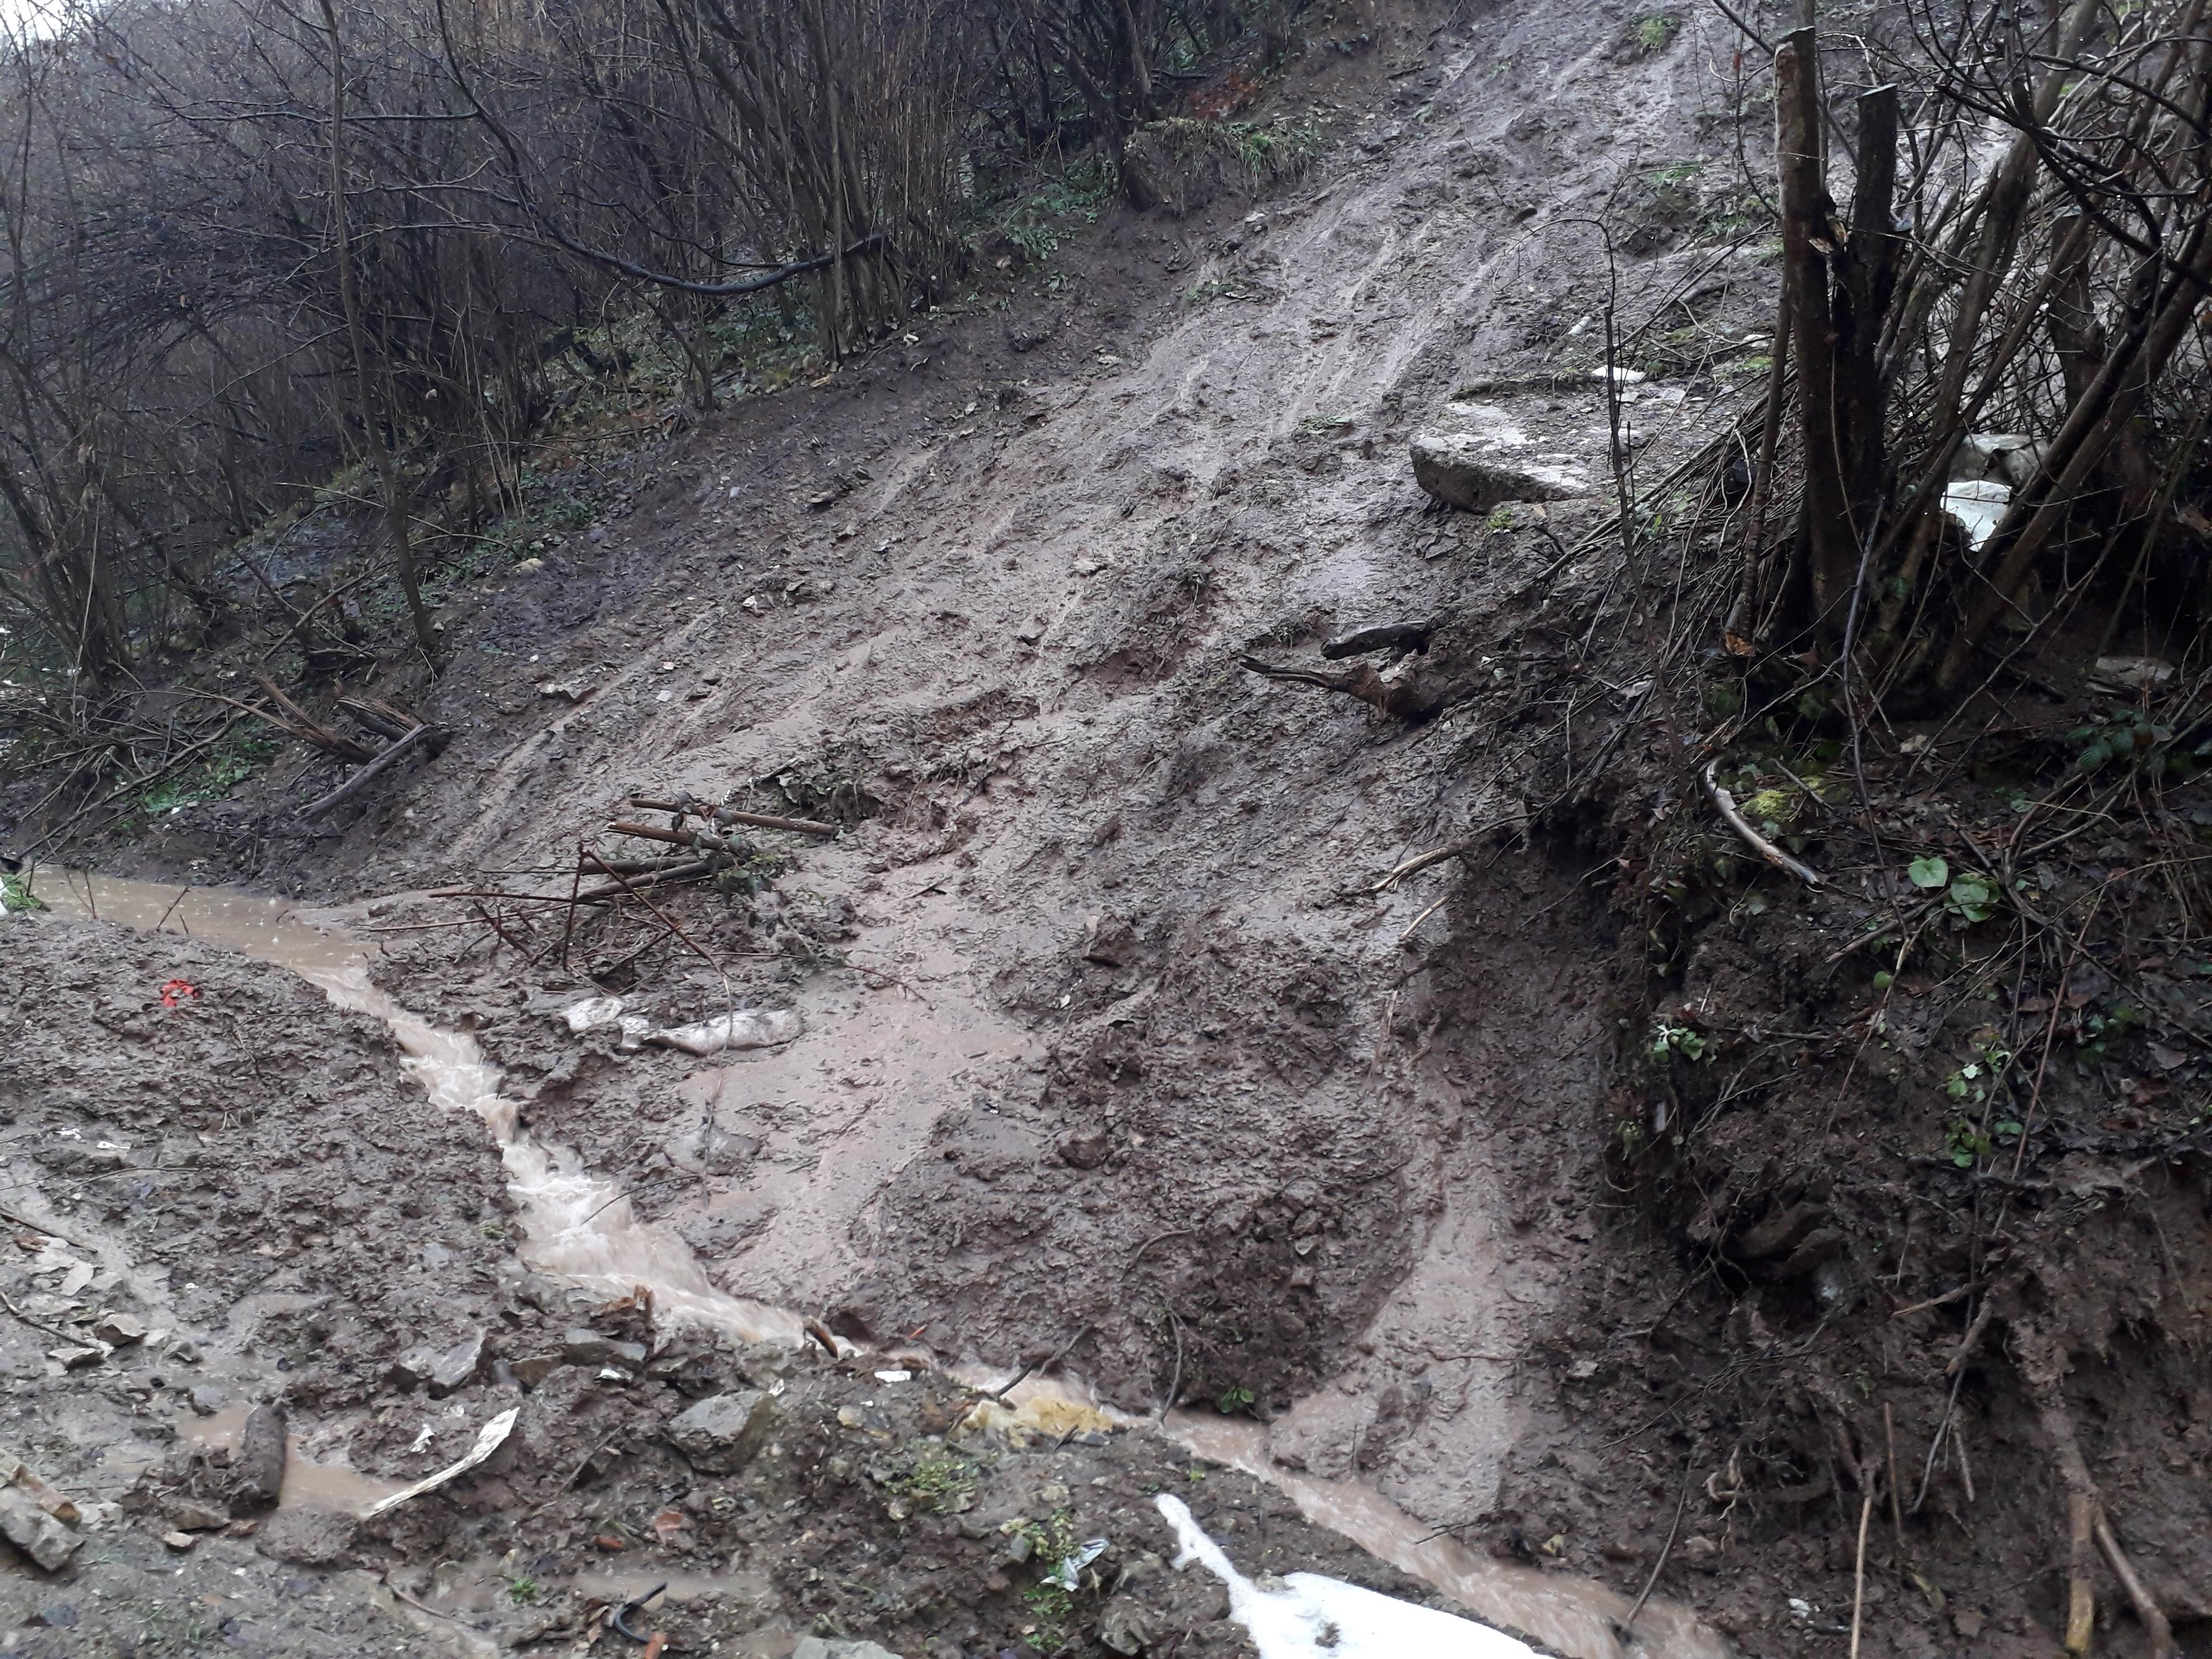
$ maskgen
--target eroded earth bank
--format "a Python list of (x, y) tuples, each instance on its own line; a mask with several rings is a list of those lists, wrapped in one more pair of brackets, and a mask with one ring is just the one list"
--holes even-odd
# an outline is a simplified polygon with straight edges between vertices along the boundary
[[(1726, 226), (1740, 127), (1732, 30), (1698, 11), (1651, 38), (1619, 6), (1338, 6), (1268, 97), (1328, 137), (1304, 175), (1170, 212), (1119, 206), (1006, 306), (938, 315), (818, 385), (744, 401), (606, 471), (598, 521), (446, 608), (452, 667), (401, 688), (453, 738), (310, 830), (291, 831), (332, 775), (287, 765), (105, 859), (161, 891), (226, 885), (277, 896), (265, 910), (40, 878), (50, 907), (0, 933), (0, 1094), (9, 1174), (0, 1440), (81, 1514), (70, 1561), (0, 1572), (0, 1651), (14, 1656), (621, 1652), (823, 1653), (1250, 1653), (1218, 1582), (1173, 1567), (1172, 1496), (1252, 1575), (1320, 1572), (1475, 1618), (1577, 1657), (1839, 1650), (1855, 1589), (1859, 1487), (1838, 1480), (1826, 1396), (1794, 1381), (1747, 1418), (1744, 1388), (1849, 1322), (1829, 1377), (1850, 1413), (1899, 1376), (1898, 1440), (1926, 1451), (1957, 1329), (1893, 1297), (1784, 1278), (1789, 1316), (1686, 1260), (1607, 1161), (1607, 1124), (1645, 1042), (1641, 923), (1589, 878), (1619, 854), (1586, 776), (1656, 720), (1650, 684), (1562, 656), (1610, 570), (1583, 542), (1607, 513), (1607, 401), (1587, 374), (1604, 307), (1698, 333), (1697, 366), (1637, 388), (1637, 465), (1657, 477), (1743, 411), (1745, 338), (1771, 319), (1771, 269)], [(1910, 1525), (1878, 1517), (1863, 1652), (2056, 1652), (2051, 1476), (2003, 1383), (1973, 1383), (1984, 1441)], [(682, 795), (838, 825), (836, 838), (747, 829), (748, 863), (718, 884), (580, 913), (501, 897), (570, 891), (578, 843)], [(2203, 1376), (2155, 1368), (2120, 1393), (2141, 1538), (2177, 1609), (2211, 1578)], [(1238, 664), (1321, 667), (1322, 641), (1409, 621), (1460, 679), (1442, 717), (1416, 723)], [(1408, 440), (1439, 426), (1499, 435), (1594, 484), (1547, 507), (1440, 513), (1408, 472)], [(653, 1038), (740, 1008), (787, 1012), (767, 1046), (697, 1054)], [(291, 1472), (274, 1508), (252, 1492), (251, 1411), (282, 1407)], [(2177, 1185), (2148, 1201), (2179, 1273), (2203, 1273), (2203, 1209)], [(1701, 970), (1741, 1007), (1774, 1009), (1757, 955)], [(455, 1462), (512, 1411), (487, 1462), (368, 1519), (380, 1501)], [(1773, 1206), (1786, 1257), (1826, 1198), (1801, 1184)], [(1420, 854), (1473, 840), (1478, 854), (1384, 879)], [(1746, 1470), (1729, 1443), (1817, 1449)], [(297, 971), (319, 937), (337, 1000)], [(43, 1513), (19, 1480), (9, 1537)], [(1608, 261), (1596, 214), (1633, 230)], [(2140, 1314), (2106, 1286), (2108, 1333)]]

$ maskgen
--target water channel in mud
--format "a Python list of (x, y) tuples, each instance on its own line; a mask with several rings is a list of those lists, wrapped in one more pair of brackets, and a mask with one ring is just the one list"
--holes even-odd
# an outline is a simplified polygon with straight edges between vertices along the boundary
[[(619, 1188), (585, 1170), (573, 1151), (539, 1143), (520, 1126), (515, 1104), (499, 1095), (500, 1074), (466, 1034), (441, 1030), (400, 1006), (372, 981), (366, 949), (345, 933), (347, 910), (307, 910), (284, 901), (213, 888), (177, 886), (44, 870), (35, 875), (33, 893), (52, 912), (136, 929), (178, 933), (292, 971), (317, 987), (337, 1006), (379, 1019), (391, 1030), (434, 1104), (473, 1114), (498, 1145), (526, 1237), (519, 1255), (529, 1268), (616, 1297), (647, 1285), (659, 1316), (748, 1340), (799, 1345), (805, 1328), (797, 1312), (730, 1295), (715, 1286), (687, 1244), (669, 1231), (639, 1220)], [(1724, 1659), (1727, 1645), (1686, 1610), (1655, 1598), (1644, 1605), (1627, 1640), (1619, 1628), (1629, 1602), (1606, 1585), (1499, 1562), (1429, 1528), (1365, 1485), (1303, 1477), (1273, 1462), (1261, 1424), (1177, 1411), (1155, 1426), (1194, 1455), (1237, 1468), (1283, 1491), (1307, 1517), (1446, 1594), (1478, 1617), (1520, 1630), (1550, 1650), (1580, 1659)], [(1050, 1382), (1027, 1382), (1007, 1396), (1011, 1404), (1059, 1393)], [(207, 1438), (220, 1438), (222, 1425), (210, 1425)]]

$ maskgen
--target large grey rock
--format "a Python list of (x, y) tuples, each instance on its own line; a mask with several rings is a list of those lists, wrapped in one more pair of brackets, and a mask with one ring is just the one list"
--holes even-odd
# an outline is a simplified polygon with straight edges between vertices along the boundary
[(47, 1572), (58, 1571), (68, 1563), (82, 1540), (21, 1492), (0, 1490), (0, 1533)]
[(791, 1659), (900, 1659), (898, 1656), (872, 1642), (827, 1639), (810, 1635), (801, 1639), (792, 1653)]
[(393, 1381), (404, 1387), (425, 1387), (433, 1396), (443, 1396), (473, 1382), (483, 1366), (486, 1338), (480, 1330), (449, 1348), (441, 1349), (425, 1345), (404, 1352), (394, 1363), (391, 1373)]
[(1592, 485), (1586, 471), (1569, 460), (1532, 456), (1493, 435), (1477, 433), (1425, 433), (1412, 440), (1411, 456), (1416, 483), (1432, 497), (1468, 511), (1485, 512), (1506, 502), (1559, 501), (1589, 494)]
[(771, 1397), (761, 1390), (744, 1389), (704, 1398), (668, 1423), (665, 1437), (701, 1473), (732, 1474), (741, 1470), (757, 1452), (774, 1422), (775, 1407)]

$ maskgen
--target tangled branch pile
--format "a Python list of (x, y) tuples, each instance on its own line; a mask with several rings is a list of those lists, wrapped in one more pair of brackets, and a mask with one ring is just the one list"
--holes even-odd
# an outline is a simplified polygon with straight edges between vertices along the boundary
[(2200, 317), (2212, 280), (2212, 46), (2197, 0), (2125, 7), (2079, 0), (2037, 33), (2011, 8), (1941, 8), (1923, 0), (1888, 47), (1890, 78), (1850, 98), (1809, 27), (1786, 35), (1773, 58), (1784, 277), (1770, 397), (1747, 511), (1735, 522), (1744, 575), (1730, 615), (1729, 647), (1743, 655), (1812, 649), (1846, 701), (1856, 691), (1893, 708), (1956, 698), (1993, 668), (2064, 629), (2087, 630), (2100, 655), (2131, 622), (2154, 656), (2189, 651), (2211, 603), (2203, 447), (2212, 386)]

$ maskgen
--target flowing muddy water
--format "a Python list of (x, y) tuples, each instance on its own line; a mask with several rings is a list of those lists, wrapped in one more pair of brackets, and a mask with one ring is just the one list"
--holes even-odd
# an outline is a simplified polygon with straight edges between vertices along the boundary
[(53, 911), (144, 931), (175, 931), (283, 968), (316, 985), (337, 1006), (369, 1015), (389, 1026), (434, 1104), (471, 1113), (483, 1121), (499, 1146), (511, 1192), (522, 1208), (523, 1262), (532, 1269), (618, 1297), (642, 1284), (653, 1288), (656, 1308), (676, 1321), (708, 1327), (747, 1341), (767, 1340), (796, 1346), (804, 1339), (800, 1319), (785, 1310), (728, 1295), (714, 1285), (686, 1245), (669, 1231), (637, 1220), (619, 1188), (584, 1170), (573, 1151), (539, 1143), (519, 1127), (517, 1105), (499, 1095), (500, 1075), (469, 1035), (439, 1030), (399, 1005), (371, 981), (365, 948), (343, 933), (343, 913), (325, 913), (328, 924), (282, 900), (205, 888), (179, 888), (96, 875), (40, 873), (34, 895)]
[[(52, 911), (143, 931), (174, 931), (285, 969), (316, 985), (336, 1006), (376, 1018), (390, 1028), (434, 1104), (473, 1114), (497, 1143), (526, 1235), (520, 1257), (531, 1269), (617, 1297), (643, 1285), (652, 1290), (657, 1313), (747, 1340), (799, 1345), (805, 1328), (796, 1312), (728, 1294), (713, 1283), (687, 1244), (667, 1230), (638, 1220), (619, 1188), (584, 1170), (572, 1150), (540, 1143), (520, 1127), (516, 1105), (499, 1094), (500, 1075), (468, 1035), (440, 1030), (400, 1006), (371, 981), (367, 949), (343, 932), (347, 912), (304, 910), (282, 900), (229, 891), (51, 872), (38, 876), (35, 894)], [(1729, 1647), (1686, 1610), (1655, 1598), (1643, 1607), (1629, 1636), (1620, 1631), (1630, 1601), (1603, 1584), (1498, 1562), (1443, 1535), (1361, 1483), (1307, 1478), (1273, 1462), (1263, 1425), (1178, 1411), (1158, 1425), (1166, 1436), (1194, 1455), (1237, 1469), (1281, 1489), (1307, 1516), (1448, 1595), (1479, 1617), (1521, 1630), (1549, 1650), (1583, 1659), (1725, 1659)], [(285, 1496), (349, 1500), (377, 1484), (343, 1470), (319, 1470), (295, 1460), (302, 1483), (337, 1482)], [(1008, 1403), (1101, 1412), (1096, 1401), (1039, 1378), (1009, 1392)], [(213, 1441), (232, 1425), (213, 1421), (198, 1432)], [(1118, 1426), (1141, 1422), (1107, 1412)]]

